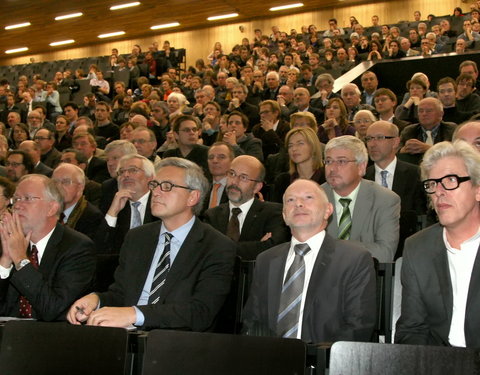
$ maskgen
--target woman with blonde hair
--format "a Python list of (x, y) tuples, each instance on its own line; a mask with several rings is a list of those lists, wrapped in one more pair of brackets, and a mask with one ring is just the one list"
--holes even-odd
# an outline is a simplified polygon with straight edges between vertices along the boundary
[(297, 127), (290, 130), (287, 134), (285, 140), (285, 146), (288, 151), (289, 159), (289, 172), (281, 173), (276, 177), (274, 185), (273, 201), (282, 202), (283, 195), (286, 189), (291, 183), (297, 179), (309, 179), (321, 184), (325, 181), (325, 174), (323, 165), (322, 148), (315, 131), (309, 127)]

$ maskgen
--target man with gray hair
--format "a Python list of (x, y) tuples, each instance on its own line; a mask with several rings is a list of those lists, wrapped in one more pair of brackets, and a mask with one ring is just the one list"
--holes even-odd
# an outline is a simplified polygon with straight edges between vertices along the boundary
[(400, 199), (398, 195), (374, 182), (363, 179), (365, 174), (368, 157), (367, 151), (363, 142), (354, 136), (341, 136), (330, 140), (326, 146), (325, 153), (325, 172), (327, 182), (322, 185), (330, 201), (334, 207), (334, 211), (327, 228), (327, 233), (336, 238), (354, 241), (364, 246), (380, 262), (392, 262), (397, 248), (399, 236)]
[(119, 252), (125, 236), (129, 230), (138, 226), (157, 220), (152, 214), (151, 209), (151, 192), (148, 184), (154, 177), (154, 167), (152, 162), (143, 156), (136, 154), (129, 154), (124, 156), (119, 160), (116, 172), (118, 177), (118, 189), (108, 210), (105, 216), (107, 226), (103, 229), (109, 239), (107, 242), (111, 245), (111, 248), (106, 250), (115, 253)]
[(161, 161), (157, 166), (155, 177), (148, 183), (152, 194), (152, 213), (161, 220), (131, 230), (127, 235), (121, 252), (120, 263), (115, 273), (115, 280), (106, 293), (90, 294), (75, 302), (68, 313), (68, 320), (73, 324), (79, 324), (86, 321), (88, 325), (127, 327), (133, 325), (143, 329), (176, 329), (196, 331), (206, 331), (212, 329), (218, 313), (230, 289), (235, 257), (235, 243), (208, 225), (201, 222), (195, 215), (200, 212), (209, 185), (199, 166), (185, 159), (172, 157)]
[(409, 238), (405, 243), (401, 276), (402, 284), (402, 303), (401, 316), (397, 322), (395, 343), (427, 345), (438, 345), (476, 348), (480, 347), (480, 321), (478, 317), (480, 313), (480, 270), (478, 266), (480, 259), (480, 154), (470, 145), (463, 141), (456, 141), (455, 143), (443, 142), (436, 144), (426, 152), (421, 167), (424, 191), (431, 197), (431, 203), (439, 218), (439, 223), (433, 225)]
[(348, 84), (344, 85), (341, 91), (341, 97), (345, 104), (348, 113), (348, 117), (349, 121), (353, 121), (355, 114), (360, 110), (368, 110), (375, 114), (375, 109), (373, 106), (366, 104), (361, 104), (361, 93), (357, 85), (353, 83)]
[(32, 174), (21, 178), (13, 196), (13, 215), (5, 211), (0, 224), (0, 234), (3, 250), (0, 259), (0, 315), (29, 318), (46, 321), (64, 320), (67, 309), (75, 300), (89, 291), (94, 278), (95, 262), (93, 254), (94, 246), (92, 241), (86, 236), (58, 223), (59, 216), (62, 211), (63, 199), (54, 182), (44, 175)]
[(404, 128), (401, 134), (399, 157), (400, 159), (413, 164), (419, 165), (424, 153), (434, 144), (444, 141), (450, 141), (456, 126), (455, 124), (442, 121), (443, 113), (443, 106), (439, 99), (433, 98), (423, 98), (418, 105), (418, 111), (419, 123), (410, 125)]
[(77, 231), (86, 235), (95, 242), (97, 253), (102, 250), (102, 245), (100, 242), (99, 229), (105, 219), (101, 211), (91, 203), (86, 200), (84, 193), (86, 178), (83, 170), (79, 167), (73, 164), (67, 163), (61, 163), (53, 172), (52, 179), (56, 185), (63, 197), (64, 205), (59, 221), (65, 225)]

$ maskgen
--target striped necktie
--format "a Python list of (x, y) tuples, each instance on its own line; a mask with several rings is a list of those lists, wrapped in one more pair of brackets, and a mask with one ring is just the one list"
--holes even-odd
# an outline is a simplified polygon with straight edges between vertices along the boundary
[(149, 297), (148, 302), (150, 304), (155, 304), (159, 301), (162, 288), (164, 286), (166, 279), (170, 266), (170, 246), (173, 235), (167, 232), (164, 233), (165, 237), (164, 250), (158, 262), (156, 267)]
[(389, 171), (383, 170), (380, 172), (381, 176), (381, 185), (386, 188), (388, 188), (387, 178), (388, 172)]
[(300, 318), (300, 310), (303, 294), (305, 275), (305, 266), (304, 255), (307, 254), (310, 249), (309, 245), (305, 243), (301, 243), (294, 246), (295, 256), (294, 260), (287, 273), (282, 289), (280, 300), (279, 313), (277, 319), (277, 334), (282, 337), (289, 338), (296, 338), (298, 334), (298, 326)]
[(350, 237), (350, 232), (352, 224), (351, 214), (350, 212), (349, 205), (351, 201), (351, 199), (347, 198), (342, 198), (338, 200), (343, 207), (343, 211), (340, 219), (339, 226), (338, 237), (339, 239), (348, 240)]

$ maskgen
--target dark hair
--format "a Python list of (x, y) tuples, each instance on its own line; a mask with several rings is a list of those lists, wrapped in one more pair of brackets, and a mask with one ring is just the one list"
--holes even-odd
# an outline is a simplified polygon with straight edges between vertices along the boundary
[(245, 129), (248, 129), (249, 125), (249, 121), (248, 117), (244, 114), (238, 111), (234, 111), (230, 113), (227, 118), (227, 125), (229, 120), (233, 115), (235, 115), (241, 117), (242, 121), (242, 123)]
[(23, 151), (19, 150), (11, 150), (13, 151), (9, 151), (7, 155), (7, 160), (10, 155), (22, 155), (23, 159), (22, 160), (22, 164), (24, 165), (27, 172), (29, 174), (33, 173), (35, 167), (31, 158), (29, 154)]

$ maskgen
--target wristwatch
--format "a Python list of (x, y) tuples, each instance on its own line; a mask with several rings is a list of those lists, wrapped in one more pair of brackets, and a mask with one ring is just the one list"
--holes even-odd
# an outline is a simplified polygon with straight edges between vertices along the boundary
[(30, 260), (26, 258), (24, 259), (23, 259), (19, 262), (18, 263), (16, 266), (16, 270), (18, 271), (22, 269), (25, 266), (30, 263)]

